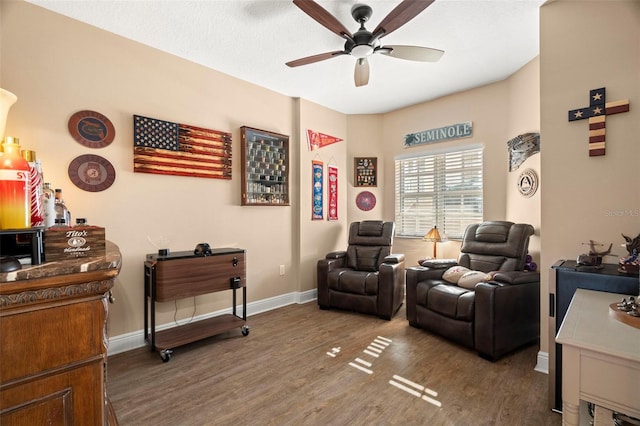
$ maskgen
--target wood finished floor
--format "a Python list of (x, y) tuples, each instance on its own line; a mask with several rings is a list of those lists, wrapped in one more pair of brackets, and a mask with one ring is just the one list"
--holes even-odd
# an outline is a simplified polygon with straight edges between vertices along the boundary
[[(409, 326), (403, 306), (391, 322), (376, 317), (336, 310), (322, 311), (313, 302), (301, 305), (293, 305), (249, 317), (250, 334), (244, 338), (238, 329), (192, 344), (176, 348), (170, 361), (163, 364), (158, 354), (147, 347), (108, 357), (108, 392), (121, 426), (168, 425), (359, 425), (561, 425), (561, 416), (547, 409), (547, 375), (534, 371), (538, 347), (533, 345), (493, 363), (480, 358), (477, 354), (429, 333)], [(425, 387), (427, 391), (415, 389), (413, 395), (389, 383), (400, 381), (395, 375)], [(379, 336), (386, 343), (377, 358), (363, 352)], [(368, 368), (371, 375), (354, 367), (350, 363)], [(422, 394), (432, 398), (432, 403), (422, 399)], [(366, 367), (357, 358), (372, 365)], [(438, 394), (426, 394), (430, 390)]]

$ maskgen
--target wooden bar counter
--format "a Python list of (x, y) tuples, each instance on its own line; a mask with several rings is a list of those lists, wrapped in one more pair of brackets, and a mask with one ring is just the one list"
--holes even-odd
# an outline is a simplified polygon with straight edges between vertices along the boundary
[(25, 266), (16, 272), (0, 273), (0, 425), (112, 425), (117, 423), (106, 394), (107, 328), (108, 304), (110, 293), (121, 266), (121, 255), (117, 245), (107, 241), (105, 256), (44, 263), (36, 266)]

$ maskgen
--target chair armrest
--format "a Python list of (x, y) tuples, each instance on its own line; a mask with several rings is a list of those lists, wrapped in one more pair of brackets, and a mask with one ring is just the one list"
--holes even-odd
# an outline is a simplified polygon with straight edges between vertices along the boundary
[(379, 267), (377, 305), (377, 313), (382, 318), (390, 320), (402, 303), (404, 299), (405, 285), (405, 271), (404, 254), (388, 255), (383, 263)]
[(456, 259), (421, 259), (417, 262), (420, 266), (427, 267), (433, 269), (447, 269), (453, 266), (459, 265)]
[(436, 269), (420, 266), (412, 266), (407, 268), (406, 269), (407, 281), (407, 285), (411, 285), (415, 286), (418, 282), (428, 280), (441, 280), (446, 269)]
[(347, 254), (347, 252), (345, 251), (334, 251), (336, 252), (331, 252), (327, 254), (326, 253), (325, 259), (332, 259), (345, 258)]
[(497, 272), (494, 276), (492, 280), (500, 284), (518, 285), (522, 284), (540, 282), (540, 276), (539, 272), (535, 271), (509, 271), (507, 272)]
[[(483, 357), (494, 360), (516, 348), (539, 338), (540, 328), (540, 289), (539, 280), (531, 279), (527, 280), (520, 274), (515, 274), (512, 278), (513, 283), (493, 281), (475, 285), (475, 348)], [(531, 273), (525, 271), (526, 276)]]
[(396, 264), (404, 261), (405, 259), (405, 255), (403, 254), (390, 254), (384, 258), (384, 263)]
[(323, 307), (328, 309), (329, 305), (329, 289), (328, 276), (330, 272), (345, 267), (347, 259), (346, 251), (335, 251), (327, 254), (325, 258), (318, 260), (317, 265), (317, 300), (318, 304), (321, 308)]

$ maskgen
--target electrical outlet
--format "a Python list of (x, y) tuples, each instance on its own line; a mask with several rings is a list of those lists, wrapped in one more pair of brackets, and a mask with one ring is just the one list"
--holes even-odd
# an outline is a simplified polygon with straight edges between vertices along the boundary
[(279, 272), (281, 276), (284, 275), (285, 275), (285, 265), (280, 265), (279, 268)]

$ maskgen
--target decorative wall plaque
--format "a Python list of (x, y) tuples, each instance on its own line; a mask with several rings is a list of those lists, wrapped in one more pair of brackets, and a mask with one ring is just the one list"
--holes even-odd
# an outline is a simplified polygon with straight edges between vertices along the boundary
[(526, 169), (519, 175), (517, 183), (518, 189), (521, 194), (526, 197), (530, 197), (534, 195), (538, 188), (538, 177), (536, 173), (533, 169)]
[(114, 183), (116, 175), (115, 169), (111, 163), (103, 157), (96, 155), (86, 154), (88, 155), (82, 155), (74, 159), (70, 164), (68, 168), (68, 175), (71, 181), (79, 188), (89, 192), (98, 192), (109, 188)]
[(532, 155), (540, 152), (540, 133), (526, 133), (517, 136), (507, 142), (509, 155), (509, 171), (517, 170), (524, 161)]
[(455, 124), (439, 128), (431, 129), (405, 135), (404, 140), (404, 146), (405, 148), (417, 145), (428, 144), (450, 140), (471, 137), (473, 129), (472, 122), (467, 122)]
[(368, 191), (362, 191), (357, 195), (356, 200), (356, 204), (359, 209), (363, 211), (370, 211), (375, 207), (376, 203), (376, 198), (374, 194)]
[(589, 156), (601, 156), (605, 155), (605, 138), (606, 116), (629, 111), (629, 99), (610, 102), (606, 102), (606, 88), (595, 89), (590, 91), (590, 106), (568, 111), (568, 121), (573, 121), (585, 119), (589, 119)]
[(90, 148), (101, 148), (109, 145), (114, 140), (115, 134), (115, 130), (113, 125), (109, 119), (103, 115), (97, 112), (88, 110), (83, 110), (72, 115), (68, 123), (68, 129), (73, 138), (79, 143)]
[(359, 187), (377, 187), (377, 157), (354, 157), (354, 186)]

